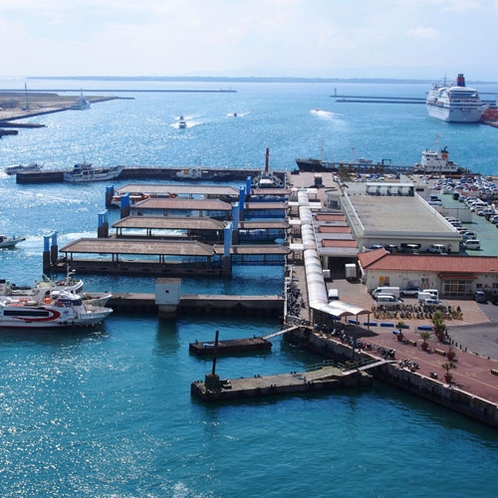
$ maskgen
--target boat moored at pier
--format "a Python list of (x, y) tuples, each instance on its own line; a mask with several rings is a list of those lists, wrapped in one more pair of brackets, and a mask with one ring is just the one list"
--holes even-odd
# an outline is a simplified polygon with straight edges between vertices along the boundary
[(64, 172), (63, 181), (75, 183), (88, 182), (105, 181), (115, 179), (122, 173), (124, 166), (114, 166), (103, 168), (94, 168), (92, 164), (84, 162), (75, 164), (71, 171)]
[(426, 100), (427, 109), (429, 116), (446, 122), (465, 123), (477, 123), (481, 118), (483, 111), (483, 105), (480, 97), (476, 89), (465, 85), (465, 79), (463, 74), (458, 74), (456, 84), (452, 85), (447, 85), (445, 80), (442, 84), (433, 84), (431, 89), (428, 93)]
[(113, 309), (84, 303), (80, 296), (64, 290), (53, 290), (45, 293), (42, 301), (38, 297), (10, 296), (0, 296), (0, 328), (16, 328), (35, 329), (58, 328), (91, 327), (99, 324), (112, 313)]
[(33, 162), (26, 165), (20, 164), (6, 167), (5, 172), (8, 175), (14, 175), (20, 172), (34, 172), (41, 171), (42, 167), (43, 166), (35, 162)]

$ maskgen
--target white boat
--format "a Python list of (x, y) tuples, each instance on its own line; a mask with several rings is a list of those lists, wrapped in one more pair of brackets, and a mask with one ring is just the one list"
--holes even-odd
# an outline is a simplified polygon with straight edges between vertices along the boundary
[(84, 303), (80, 296), (64, 290), (53, 290), (46, 292), (42, 300), (33, 297), (11, 296), (0, 296), (0, 328), (19, 328), (34, 329), (87, 327), (94, 326), (100, 323), (112, 313), (112, 309)]
[(201, 168), (190, 168), (188, 169), (184, 169), (177, 172), (176, 171), (176, 176), (177, 178), (186, 179), (201, 179), (203, 176), (203, 169)]
[(183, 115), (181, 115), (178, 122), (178, 127), (179, 129), (183, 129), (187, 128), (187, 123)]
[(77, 98), (75, 102), (71, 105), (71, 109), (76, 110), (85, 110), (90, 108), (90, 104), (89, 100), (84, 97), (82, 89), (81, 92), (80, 97)]
[(45, 276), (42, 281), (35, 281), (34, 287), (26, 286), (18, 286), (9, 282), (10, 281), (0, 280), (0, 296), (22, 297), (27, 299), (40, 301), (44, 299), (46, 295), (53, 291), (64, 291), (79, 295), (84, 303), (91, 304), (97, 306), (106, 306), (113, 293), (105, 292), (89, 292), (83, 291), (84, 282), (80, 279), (73, 279), (69, 273), (63, 280), (52, 280)]
[(427, 174), (455, 174), (460, 173), (464, 170), (458, 164), (449, 160), (449, 154), (446, 146), (439, 152), (439, 136), (436, 142), (437, 146), (435, 151), (430, 151), (426, 149), (422, 152), (421, 162), (415, 166), (415, 172)]
[(95, 168), (89, 163), (84, 162), (75, 164), (71, 171), (64, 172), (64, 181), (69, 182), (86, 182), (105, 181), (115, 179), (120, 175), (124, 168), (124, 166), (115, 166), (104, 168)]
[(483, 112), (483, 105), (480, 97), (476, 89), (465, 86), (465, 79), (463, 74), (458, 74), (457, 81), (455, 85), (448, 86), (445, 81), (441, 85), (437, 84), (433, 84), (431, 89), (428, 93), (426, 100), (426, 104), (429, 116), (448, 122), (469, 123), (475, 123), (479, 121)]
[(31, 164), (25, 165), (22, 164), (9, 166), (5, 168), (5, 173), (9, 175), (14, 175), (20, 172), (34, 172), (42, 170), (42, 166), (35, 162), (32, 162)]
[(15, 237), (8, 237), (0, 234), (0, 248), (12, 248), (16, 246), (19, 243), (26, 240), (26, 239), (22, 237), (18, 237), (14, 236)]

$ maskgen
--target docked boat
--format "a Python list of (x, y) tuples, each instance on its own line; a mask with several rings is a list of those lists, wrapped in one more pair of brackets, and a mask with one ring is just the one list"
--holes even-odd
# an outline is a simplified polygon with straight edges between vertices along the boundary
[(445, 146), (440, 152), (437, 147), (435, 151), (424, 150), (422, 153), (421, 162), (415, 166), (415, 173), (434, 174), (457, 174), (466, 171), (456, 163), (449, 160), (449, 154)]
[(9, 166), (5, 169), (5, 173), (8, 175), (14, 175), (21, 172), (34, 172), (39, 171), (42, 169), (42, 165), (39, 164), (35, 162), (33, 162), (26, 165), (21, 164), (17, 165), (13, 165)]
[(183, 115), (181, 115), (178, 122), (178, 127), (179, 129), (183, 129), (187, 128), (187, 123)]
[(456, 85), (447, 85), (445, 80), (442, 84), (433, 84), (426, 98), (426, 105), (429, 116), (446, 122), (465, 123), (474, 123), (479, 122), (483, 112), (483, 104), (479, 95), (476, 89), (465, 86), (465, 79), (463, 74), (458, 74)]
[(12, 248), (16, 246), (19, 243), (26, 240), (24, 237), (8, 237), (0, 234), (0, 248)]
[(187, 169), (183, 169), (177, 172), (176, 173), (176, 177), (181, 179), (194, 180), (202, 179), (204, 174), (208, 175), (208, 171), (201, 168), (189, 168)]
[(69, 182), (85, 182), (106, 181), (115, 179), (120, 175), (124, 168), (124, 166), (115, 166), (104, 168), (94, 168), (92, 164), (84, 162), (75, 164), (71, 171), (64, 172), (64, 181)]
[(51, 290), (44, 294), (43, 300), (34, 297), (8, 296), (0, 296), (0, 328), (15, 328), (36, 329), (59, 328), (92, 327), (100, 323), (112, 313), (113, 309), (84, 303), (80, 296), (64, 290)]
[(76, 110), (85, 110), (90, 108), (90, 103), (88, 99), (84, 97), (83, 92), (81, 89), (81, 94), (71, 106), (71, 109)]
[(338, 163), (330, 162), (319, 159), (310, 158), (306, 159), (300, 158), (296, 158), (296, 163), (298, 167), (301, 172), (334, 172), (338, 171)]
[(4, 280), (0, 280), (0, 296), (21, 297), (30, 300), (40, 301), (44, 300), (45, 296), (49, 294), (53, 291), (63, 291), (79, 295), (84, 303), (105, 307), (113, 294), (109, 292), (89, 292), (83, 291), (84, 282), (80, 279), (71, 278), (70, 273), (63, 280), (52, 280), (45, 276), (42, 281), (35, 281), (34, 287), (28, 286), (19, 286), (8, 281)]

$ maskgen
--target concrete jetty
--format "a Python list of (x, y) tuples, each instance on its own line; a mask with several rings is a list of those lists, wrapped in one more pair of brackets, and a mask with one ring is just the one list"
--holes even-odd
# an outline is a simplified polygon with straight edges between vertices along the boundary
[(299, 394), (340, 389), (371, 386), (372, 378), (366, 371), (353, 370), (346, 372), (325, 362), (314, 369), (303, 372), (293, 372), (282, 374), (263, 376), (256, 375), (248, 378), (221, 379), (215, 374), (208, 374), (204, 381), (199, 380), (191, 383), (191, 395), (207, 402), (216, 401), (251, 399), (269, 396)]

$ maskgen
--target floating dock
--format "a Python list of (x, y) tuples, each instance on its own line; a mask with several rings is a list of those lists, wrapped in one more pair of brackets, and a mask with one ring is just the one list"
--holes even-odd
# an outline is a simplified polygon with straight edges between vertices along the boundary
[(216, 353), (218, 355), (225, 355), (236, 354), (259, 351), (267, 351), (271, 350), (272, 344), (271, 342), (262, 337), (255, 337), (251, 338), (246, 338), (226, 340), (220, 340), (216, 345), (214, 341), (202, 342), (196, 341), (189, 344), (189, 351), (199, 356), (212, 356)]
[(361, 387), (369, 387), (372, 383), (372, 377), (367, 372), (359, 370), (344, 371), (325, 362), (314, 369), (304, 372), (293, 372), (285, 374), (262, 376), (257, 375), (250, 378), (221, 379), (215, 374), (206, 375), (205, 381), (194, 381), (191, 385), (191, 395), (208, 402), (214, 401), (239, 400), (279, 395), (300, 394), (313, 392), (328, 391), (337, 389)]

